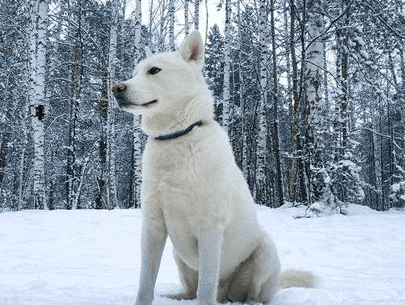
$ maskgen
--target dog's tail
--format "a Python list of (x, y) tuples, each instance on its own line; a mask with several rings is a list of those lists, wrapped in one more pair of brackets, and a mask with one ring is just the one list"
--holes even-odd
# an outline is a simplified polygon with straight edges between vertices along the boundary
[(317, 283), (317, 278), (315, 275), (308, 271), (294, 270), (286, 270), (281, 273), (280, 284), (280, 289), (294, 287), (315, 288)]

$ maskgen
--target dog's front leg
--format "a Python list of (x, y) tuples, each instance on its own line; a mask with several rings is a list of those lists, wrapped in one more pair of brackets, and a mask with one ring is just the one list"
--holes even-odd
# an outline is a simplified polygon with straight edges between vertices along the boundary
[(136, 305), (149, 305), (152, 303), (154, 296), (154, 290), (157, 276), (167, 236), (167, 232), (165, 228), (155, 226), (153, 222), (149, 222), (149, 219), (145, 219), (142, 227), (141, 248), (141, 252), (142, 256), (141, 261), (141, 269), (138, 294), (137, 296)]
[(211, 305), (216, 304), (217, 288), (220, 266), (223, 236), (223, 230), (209, 227), (201, 230), (198, 242), (199, 260), (199, 280), (197, 293), (198, 301), (198, 305)]

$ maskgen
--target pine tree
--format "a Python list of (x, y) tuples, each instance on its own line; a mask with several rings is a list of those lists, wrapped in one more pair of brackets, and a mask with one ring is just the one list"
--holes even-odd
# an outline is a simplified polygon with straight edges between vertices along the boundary
[(208, 36), (208, 41), (206, 46), (205, 55), (205, 64), (203, 74), (211, 91), (213, 95), (214, 101), (214, 106), (216, 117), (216, 119), (220, 121), (222, 118), (222, 104), (221, 102), (223, 94), (224, 72), (224, 42), (223, 38), (220, 33), (218, 26), (214, 25), (211, 29)]

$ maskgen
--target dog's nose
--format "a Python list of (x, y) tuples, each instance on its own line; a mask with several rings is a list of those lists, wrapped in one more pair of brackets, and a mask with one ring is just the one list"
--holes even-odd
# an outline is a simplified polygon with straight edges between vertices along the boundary
[(118, 104), (121, 108), (126, 108), (124, 107), (128, 106), (128, 102), (126, 97), (127, 89), (127, 85), (124, 83), (119, 83), (117, 84), (116, 84), (111, 87), (111, 91), (112, 91)]
[(112, 90), (114, 95), (117, 97), (123, 93), (127, 90), (127, 86), (123, 83), (120, 83), (113, 85), (111, 89)]

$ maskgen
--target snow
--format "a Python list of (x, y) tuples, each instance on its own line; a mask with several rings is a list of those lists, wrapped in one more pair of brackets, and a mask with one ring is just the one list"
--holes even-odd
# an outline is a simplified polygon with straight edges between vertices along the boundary
[[(57, 211), (26, 211), (0, 214), (0, 305), (67, 305), (112, 304), (116, 305), (133, 304), (136, 297), (140, 265), (140, 240), (141, 212), (137, 210), (124, 210), (104, 211), (86, 210), (70, 211), (61, 210)], [(303, 208), (285, 208), (274, 210), (262, 207), (258, 209), (259, 220), (276, 241), (283, 269), (297, 268), (312, 271), (320, 278), (317, 289), (290, 288), (280, 291), (275, 296), (272, 305), (396, 305), (405, 304), (405, 211), (374, 212), (367, 207), (352, 205), (348, 207), (349, 216), (335, 215), (326, 217), (293, 219), (295, 215), (303, 215)], [(165, 294), (182, 290), (171, 253), (172, 244), (168, 241), (157, 282), (154, 305), (195, 305), (196, 301), (176, 301), (165, 298)]]

